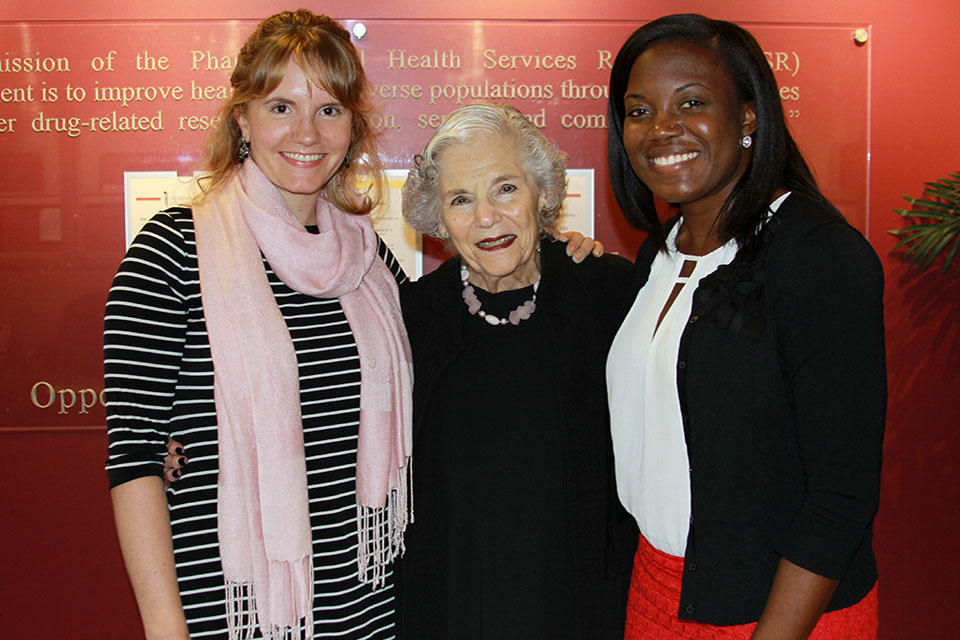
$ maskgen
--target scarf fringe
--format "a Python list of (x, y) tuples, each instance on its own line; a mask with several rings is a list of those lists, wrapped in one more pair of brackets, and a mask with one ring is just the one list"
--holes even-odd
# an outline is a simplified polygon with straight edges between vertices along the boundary
[(313, 608), (312, 601), (304, 615), (295, 627), (274, 625), (268, 630), (260, 629), (257, 612), (256, 602), (251, 583), (228, 582), (225, 586), (225, 601), (229, 640), (253, 640), (259, 628), (262, 640), (312, 640), (314, 627)]
[(228, 636), (230, 640), (249, 640), (253, 638), (258, 627), (255, 603), (251, 582), (226, 582), (225, 587), (225, 600), (228, 629)]
[(357, 504), (358, 548), (357, 553), (358, 579), (361, 583), (370, 584), (375, 590), (385, 585), (386, 566), (405, 553), (404, 535), (407, 525), (414, 522), (413, 503), (413, 484), (412, 459), (408, 458), (405, 466), (400, 470), (397, 486), (390, 490), (384, 507), (372, 508)]

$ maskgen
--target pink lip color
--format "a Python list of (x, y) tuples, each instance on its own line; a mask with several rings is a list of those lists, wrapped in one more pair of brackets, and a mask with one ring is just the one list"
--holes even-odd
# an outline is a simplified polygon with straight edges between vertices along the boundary
[[(512, 236), (511, 239), (502, 244), (491, 247), (483, 247), (476, 243), (476, 245), (479, 249), (490, 252), (508, 248), (513, 244), (516, 239), (516, 236)], [(508, 236), (500, 236), (492, 238), (484, 238), (479, 242), (490, 242), (498, 240)]]

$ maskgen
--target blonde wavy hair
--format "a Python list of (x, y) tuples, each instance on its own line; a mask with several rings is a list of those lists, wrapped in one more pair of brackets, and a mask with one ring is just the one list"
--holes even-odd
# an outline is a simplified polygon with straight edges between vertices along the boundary
[(278, 13), (261, 22), (242, 47), (230, 79), (232, 93), (220, 110), (220, 119), (210, 136), (205, 150), (203, 166), (208, 175), (201, 180), (202, 198), (212, 194), (229, 181), (241, 164), (237, 155), (242, 135), (235, 114), (245, 112), (250, 101), (268, 95), (281, 83), (290, 59), (299, 65), (310, 80), (322, 87), (352, 113), (352, 128), (348, 159), (322, 189), (322, 197), (347, 213), (365, 214), (374, 209), (381, 200), (384, 187), (376, 137), (370, 125), (372, 110), (368, 97), (368, 82), (358, 53), (351, 41), (349, 33), (338, 23), (329, 17), (301, 9)]

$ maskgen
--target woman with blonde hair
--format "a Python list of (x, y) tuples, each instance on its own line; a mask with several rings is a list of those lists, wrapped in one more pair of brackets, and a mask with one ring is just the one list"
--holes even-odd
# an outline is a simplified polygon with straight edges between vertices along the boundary
[[(408, 515), (408, 480), (411, 437), (411, 368), (409, 347), (400, 312), (397, 285), (405, 277), (365, 215), (379, 202), (379, 165), (369, 123), (365, 75), (348, 33), (332, 19), (301, 10), (279, 13), (262, 22), (244, 44), (231, 77), (232, 92), (207, 150), (204, 194), (191, 209), (173, 209), (153, 217), (133, 242), (111, 288), (105, 319), (105, 372), (110, 446), (107, 465), (120, 542), (148, 638), (388, 638), (394, 635), (393, 559), (402, 547)], [(162, 475), (167, 440), (181, 444), (190, 471), (165, 492)], [(356, 186), (360, 174), (372, 177), (372, 185), (362, 192)]]

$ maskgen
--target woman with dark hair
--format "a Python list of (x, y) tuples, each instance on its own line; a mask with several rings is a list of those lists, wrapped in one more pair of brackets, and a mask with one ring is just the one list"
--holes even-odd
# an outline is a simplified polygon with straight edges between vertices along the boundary
[[(175, 209), (154, 216), (133, 242), (111, 288), (105, 319), (105, 371), (109, 442), (108, 472), (120, 543), (148, 638), (394, 638), (394, 577), (389, 564), (402, 548), (408, 513), (408, 480), (411, 439), (411, 359), (396, 288), (403, 272), (376, 235), (368, 215), (379, 200), (380, 172), (369, 123), (365, 74), (348, 33), (332, 19), (303, 10), (277, 14), (262, 22), (244, 44), (231, 77), (232, 91), (206, 151), (205, 192), (190, 209)], [(165, 492), (162, 477), (167, 440), (172, 437), (190, 458), (189, 471)], [(373, 186), (361, 191), (356, 186), (360, 174), (373, 177)]]
[[(876, 636), (876, 566), (871, 544), (873, 518), (877, 508), (886, 393), (882, 306), (883, 278), (874, 250), (823, 197), (785, 124), (776, 82), (760, 47), (749, 33), (736, 25), (695, 15), (673, 15), (640, 27), (621, 48), (611, 72), (609, 115), (609, 165), (613, 190), (628, 222), (649, 235), (637, 254), (630, 307), (611, 348), (607, 371), (618, 493), (640, 527), (627, 615), (627, 638), (872, 638)], [(661, 224), (653, 198), (669, 202), (679, 215)]]

